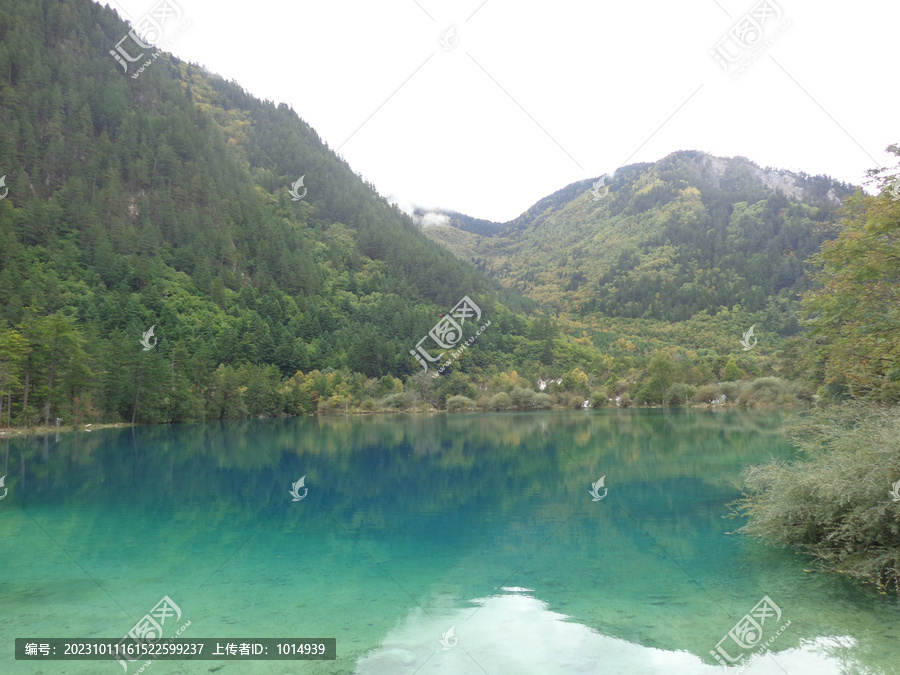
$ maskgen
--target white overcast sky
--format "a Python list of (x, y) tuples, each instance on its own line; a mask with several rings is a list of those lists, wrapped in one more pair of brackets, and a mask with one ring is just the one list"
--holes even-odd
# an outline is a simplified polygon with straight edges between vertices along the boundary
[[(900, 140), (900, 78), (896, 67), (900, 6), (896, 0), (859, 0), (855, 2), (774, 0), (781, 15), (762, 22), (763, 38), (774, 42), (738, 79), (723, 71), (709, 52), (759, 0), (617, 1), (533, 0), (255, 0), (168, 0), (177, 3), (183, 15), (164, 24), (164, 40), (189, 19), (190, 25), (166, 50), (237, 82), (258, 98), (287, 103), (382, 194), (406, 208), (412, 205), (453, 209), (477, 217), (506, 222), (540, 199), (572, 182), (613, 172), (624, 164), (655, 161), (676, 150), (700, 150), (721, 156), (743, 155), (761, 165), (830, 176), (858, 185), (868, 169), (897, 163), (883, 148)], [(138, 21), (159, 0), (107, 0), (125, 20)], [(439, 40), (452, 26), (454, 31), (445, 50)], [(730, 54), (740, 53), (731, 39), (721, 45)]]

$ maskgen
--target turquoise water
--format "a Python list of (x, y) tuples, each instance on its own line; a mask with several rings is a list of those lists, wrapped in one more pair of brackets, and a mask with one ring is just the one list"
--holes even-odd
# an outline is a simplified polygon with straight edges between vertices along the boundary
[[(103, 430), (0, 441), (0, 466), (9, 492), (0, 505), (0, 673), (123, 674), (115, 661), (14, 661), (15, 637), (120, 637), (167, 595), (183, 614), (163, 625), (167, 636), (190, 620), (181, 637), (336, 637), (337, 661), (153, 662), (143, 673), (356, 673), (363, 675), (403, 673), (517, 673), (702, 674), (722, 671), (709, 651), (766, 595), (782, 615), (763, 624), (763, 643), (790, 621), (765, 654), (744, 668), (746, 674), (900, 673), (900, 604), (834, 576), (809, 573), (808, 559), (731, 534), (741, 522), (725, 518), (741, 467), (794, 453), (776, 432), (783, 414), (746, 411), (601, 410), (524, 414), (327, 417)], [(307, 494), (292, 502), (291, 485), (304, 475)], [(599, 502), (588, 492), (601, 475), (606, 477)], [(729, 655), (740, 651), (726, 640)]]

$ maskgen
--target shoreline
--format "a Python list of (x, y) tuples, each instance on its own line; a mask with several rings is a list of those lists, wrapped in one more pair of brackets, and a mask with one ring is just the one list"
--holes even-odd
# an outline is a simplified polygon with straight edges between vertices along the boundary
[[(382, 410), (367, 410), (357, 409), (342, 411), (320, 411), (306, 415), (271, 417), (195, 420), (166, 423), (91, 423), (89, 428), (84, 425), (66, 425), (45, 427), (41, 426), (24, 428), (14, 427), (5, 427), (0, 430), (0, 440), (26, 436), (40, 436), (57, 433), (85, 432), (89, 433), (97, 430), (114, 428), (118, 429), (134, 427), (155, 426), (162, 424), (184, 424), (221, 421), (234, 421), (256, 419), (274, 419), (294, 417), (306, 417), (319, 416), (326, 417), (358, 415), (401, 414), (425, 414), (444, 413), (449, 414), (542, 412), (568, 410), (617, 410), (640, 409), (693, 409), (722, 410), (751, 409), (746, 406), (707, 403), (683, 406), (644, 405), (640, 406), (605, 406), (592, 408), (557, 406), (545, 409), (521, 410), (510, 409), (506, 410), (477, 409), (452, 411), (433, 408), (418, 408)], [(753, 406), (752, 409), (794, 409), (811, 407), (816, 404), (799, 403), (791, 405)]]
[(22, 436), (38, 436), (52, 434), (58, 432), (75, 432), (79, 431), (89, 433), (95, 430), (113, 428), (123, 428), (135, 426), (146, 426), (142, 424), (122, 423), (89, 423), (91, 428), (86, 428), (85, 424), (77, 425), (44, 426), (28, 427), (3, 427), (0, 431), (0, 440), (7, 438), (14, 438)]

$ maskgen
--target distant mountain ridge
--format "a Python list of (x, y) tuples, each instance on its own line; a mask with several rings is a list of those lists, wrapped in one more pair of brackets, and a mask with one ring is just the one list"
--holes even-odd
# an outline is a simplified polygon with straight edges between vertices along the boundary
[[(723, 176), (732, 172), (735, 164), (743, 165), (769, 190), (780, 191), (793, 200), (811, 203), (823, 201), (837, 207), (856, 187), (819, 174), (815, 176), (770, 167), (762, 168), (747, 158), (740, 156), (725, 158), (698, 151), (679, 151), (664, 158), (661, 162), (671, 157), (696, 156), (695, 168), (698, 178), (709, 182), (717, 188), (721, 188)], [(598, 177), (574, 182), (540, 200), (518, 217), (504, 222), (478, 218), (450, 209), (415, 207), (411, 216), (417, 223), (426, 227), (436, 224), (428, 221), (428, 216), (437, 216), (446, 221), (442, 224), (485, 236), (498, 236), (516, 228), (520, 223), (529, 222), (529, 213), (543, 211), (547, 205), (558, 203), (560, 197), (574, 197), (582, 191), (588, 191), (602, 177)], [(635, 163), (616, 170), (615, 179), (621, 179), (623, 174), (654, 167), (654, 163)], [(608, 175), (606, 186), (612, 189)], [(827, 188), (823, 195), (823, 186)]]
[[(680, 321), (704, 311), (714, 314), (721, 307), (757, 311), (776, 302), (793, 303), (797, 293), (808, 286), (805, 261), (827, 237), (821, 226), (832, 221), (837, 207), (855, 188), (827, 177), (760, 167), (744, 157), (723, 158), (696, 151), (679, 151), (656, 162), (626, 165), (604, 181), (609, 192), (590, 192), (597, 179), (577, 181), (540, 200), (518, 217), (505, 223), (492, 223), (445, 211), (447, 224), (425, 227), (426, 234), (512, 288), (540, 302), (578, 316), (600, 315)], [(796, 321), (787, 321), (781, 328), (789, 333), (796, 329)]]

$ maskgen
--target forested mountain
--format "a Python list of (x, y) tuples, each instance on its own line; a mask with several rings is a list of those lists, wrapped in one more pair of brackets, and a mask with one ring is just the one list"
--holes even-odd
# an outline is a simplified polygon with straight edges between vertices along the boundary
[(527, 296), (579, 318), (602, 316), (684, 321), (703, 313), (716, 314), (720, 308), (741, 308), (749, 314), (776, 307), (782, 318), (777, 325), (768, 322), (767, 328), (782, 335), (797, 333), (797, 294), (809, 288), (806, 260), (826, 238), (821, 226), (834, 220), (835, 209), (853, 189), (830, 179), (761, 169), (744, 158), (724, 159), (693, 151), (681, 151), (652, 164), (628, 165), (594, 188), (594, 181), (576, 182), (545, 198), (510, 223), (472, 227), (471, 219), (448, 214), (450, 224), (425, 228), (428, 235)]
[[(115, 52), (131, 28), (111, 10), (85, 0), (0, 1), (0, 421), (3, 427), (93, 422), (167, 422), (356, 409), (524, 409), (562, 405), (704, 402), (726, 398), (749, 405), (808, 399), (822, 381), (847, 388), (808, 351), (784, 348), (786, 336), (797, 333), (796, 294), (809, 286), (804, 261), (828, 235), (820, 231), (850, 188), (824, 178), (762, 171), (744, 159), (723, 160), (692, 152), (677, 153), (655, 164), (627, 166), (600, 192), (589, 182), (576, 183), (542, 200), (514, 222), (501, 224), (449, 213), (450, 227), (422, 227), (353, 172), (291, 108), (254, 98), (236, 84), (160, 52), (126, 64)], [(471, 348), (454, 353), (448, 372), (424, 371), (414, 357), (416, 344), (466, 295), (491, 323)], [(739, 338), (755, 321), (760, 346), (742, 351)], [(461, 261), (430, 237), (436, 237), (475, 263)], [(786, 383), (771, 376), (782, 374), (807, 382)], [(884, 370), (869, 370), (865, 378), (884, 378)], [(537, 378), (553, 379), (539, 394)]]
[[(408, 351), (462, 297), (469, 294), (494, 321), (492, 333), (480, 341), (477, 357), (502, 363), (507, 349), (526, 339), (527, 321), (517, 313), (529, 304), (446, 252), (350, 169), (291, 108), (254, 99), (237, 85), (162, 53), (138, 73), (136, 62), (127, 71), (110, 53), (131, 28), (110, 9), (85, 0), (42, 0), (23, 4), (0, 0), (0, 167), (8, 192), (0, 202), (0, 382), (7, 422), (52, 423), (55, 417), (156, 421), (314, 410), (317, 397), (335, 387), (323, 385), (288, 405), (272, 392), (296, 372), (343, 369), (357, 378), (410, 375), (420, 368)], [(144, 351), (139, 340), (152, 325), (159, 347)], [(302, 200), (296, 201), (288, 190), (302, 175)]]

